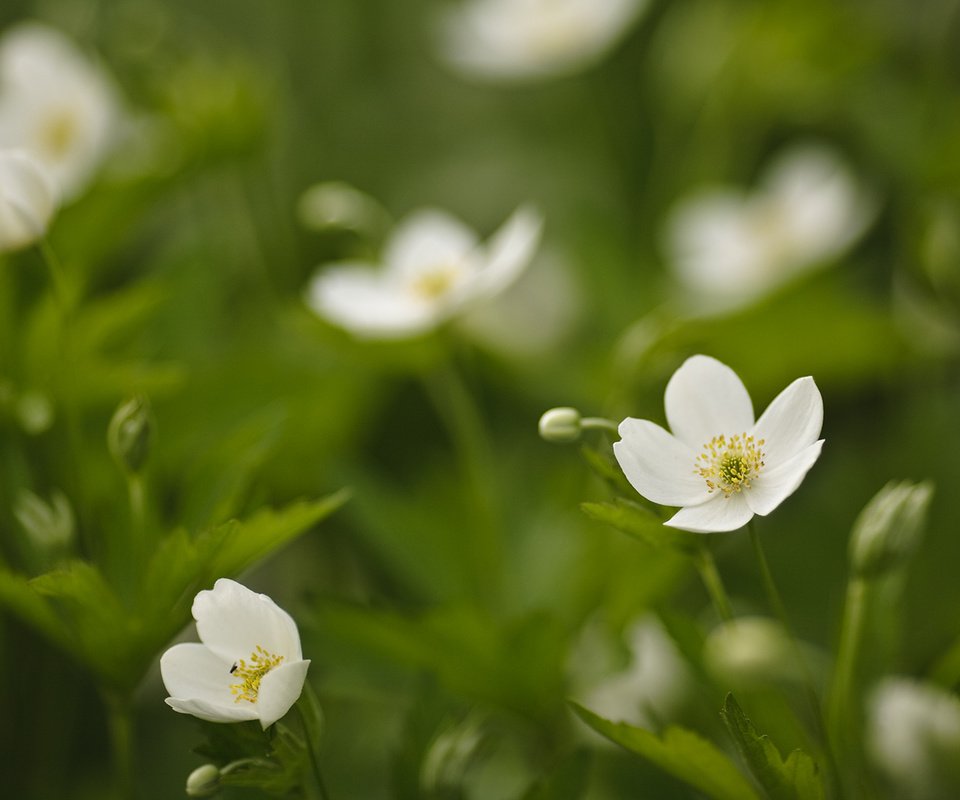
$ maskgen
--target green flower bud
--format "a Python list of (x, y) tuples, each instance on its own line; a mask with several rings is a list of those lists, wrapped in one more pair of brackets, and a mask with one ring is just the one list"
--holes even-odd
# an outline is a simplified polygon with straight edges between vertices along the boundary
[(147, 459), (153, 430), (153, 418), (148, 400), (140, 394), (124, 402), (113, 415), (108, 428), (107, 437), (108, 447), (114, 460), (126, 471), (133, 473), (139, 473)]
[(704, 663), (707, 668), (720, 682), (737, 688), (763, 686), (774, 684), (795, 683), (802, 681), (804, 674), (788, 635), (780, 624), (768, 618), (758, 616), (737, 618), (715, 628), (706, 639), (703, 652)]
[(546, 441), (561, 443), (567, 443), (576, 441), (580, 438), (582, 430), (581, 415), (577, 409), (569, 407), (559, 407), (548, 410), (541, 416), (538, 427), (539, 435)]
[(186, 787), (186, 794), (191, 797), (198, 797), (202, 798), (214, 796), (220, 789), (220, 771), (214, 764), (205, 764), (193, 770), (187, 778)]
[(889, 483), (873, 498), (861, 512), (854, 525), (850, 542), (850, 556), (855, 575), (864, 578), (876, 577), (905, 563), (918, 547), (923, 531), (927, 510), (934, 490), (930, 483), (911, 484), (905, 481), (900, 483)]

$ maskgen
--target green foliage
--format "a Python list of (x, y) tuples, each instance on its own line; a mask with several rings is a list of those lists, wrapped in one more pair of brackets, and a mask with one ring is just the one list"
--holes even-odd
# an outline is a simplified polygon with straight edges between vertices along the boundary
[(588, 502), (581, 504), (582, 510), (591, 518), (608, 524), (638, 539), (651, 548), (661, 548), (672, 549), (689, 554), (697, 553), (702, 543), (696, 534), (665, 526), (662, 518), (637, 503), (618, 497), (614, 502)]

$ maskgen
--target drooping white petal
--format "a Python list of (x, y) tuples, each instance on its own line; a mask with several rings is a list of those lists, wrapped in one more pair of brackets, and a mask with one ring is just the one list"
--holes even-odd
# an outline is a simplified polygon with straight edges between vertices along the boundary
[(341, 264), (319, 271), (312, 279), (305, 294), (307, 304), (318, 315), (360, 337), (388, 339), (412, 336), (428, 330), (436, 324), (438, 310), (435, 305), (428, 302), (393, 281), (389, 281), (382, 271), (365, 264)]
[(646, 420), (627, 418), (621, 422), (618, 429), (621, 439), (613, 445), (615, 456), (629, 482), (642, 496), (655, 503), (674, 506), (703, 503), (709, 496), (705, 481), (695, 473), (697, 453), (658, 425)]
[(747, 502), (752, 510), (763, 517), (771, 512), (798, 488), (806, 474), (819, 457), (824, 440), (820, 440), (805, 448), (786, 461), (764, 470), (752, 483), (750, 489), (744, 491)]
[(749, 431), (754, 423), (752, 404), (748, 393), (741, 380), (732, 369), (712, 357), (696, 355), (687, 359), (673, 375), (667, 385), (664, 399), (666, 415), (672, 434), (697, 452), (715, 436), (722, 434), (728, 436)]
[(498, 294), (512, 284), (528, 265), (539, 243), (543, 224), (543, 216), (530, 206), (521, 206), (511, 216), (491, 238), (487, 247), (486, 263), (477, 275), (474, 284), (477, 293), (488, 297)]
[(162, 655), (160, 661), (161, 676), (165, 687), (170, 695), (177, 698), (203, 698), (212, 703), (232, 703), (233, 699), (229, 689), (232, 661), (216, 655), (205, 645), (198, 643), (182, 643), (173, 646)]
[(697, 533), (711, 533), (737, 530), (746, 524), (754, 515), (745, 498), (746, 492), (734, 493), (727, 496), (717, 491), (708, 501), (699, 505), (683, 507), (664, 525)]
[(795, 380), (777, 395), (760, 417), (752, 431), (756, 440), (764, 439), (762, 448), (767, 469), (773, 469), (811, 445), (819, 437), (823, 419), (823, 402), (818, 388), (812, 377), (804, 377)]
[(282, 664), (266, 673), (261, 680), (256, 704), (261, 725), (265, 729), (284, 716), (298, 699), (302, 691), (310, 661), (303, 660)]
[(43, 167), (24, 151), (0, 151), (0, 252), (15, 250), (39, 240), (45, 233), (55, 208), (53, 190)]
[(203, 720), (219, 723), (226, 723), (246, 721), (257, 719), (258, 715), (254, 705), (247, 703), (238, 703), (227, 705), (214, 704), (202, 699), (183, 699), (171, 697), (165, 700), (166, 704), (179, 713), (189, 714)]
[(299, 661), (302, 656), (297, 626), (292, 617), (265, 595), (256, 593), (232, 580), (221, 578), (215, 584), (213, 590), (200, 591), (193, 602), (193, 615), (196, 620), (198, 633), (203, 643), (218, 656), (229, 662), (242, 658), (249, 659), (259, 646), (273, 655), (282, 656), (288, 661)]
[(472, 263), (469, 257), (480, 247), (475, 233), (457, 219), (442, 211), (434, 209), (422, 209), (411, 214), (399, 222), (384, 247), (383, 262), (388, 273), (408, 281), (415, 280), (424, 274), (443, 266), (464, 267)]

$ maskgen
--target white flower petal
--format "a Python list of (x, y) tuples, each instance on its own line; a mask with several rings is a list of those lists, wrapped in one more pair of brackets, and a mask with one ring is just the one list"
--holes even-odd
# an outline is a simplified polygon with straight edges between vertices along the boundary
[(247, 703), (234, 703), (229, 706), (223, 706), (196, 699), (183, 699), (170, 697), (165, 700), (166, 704), (179, 713), (189, 714), (203, 720), (218, 723), (228, 723), (246, 721), (257, 719), (258, 715), (254, 705)]
[(256, 706), (262, 727), (265, 729), (284, 716), (298, 699), (302, 691), (310, 661), (304, 660), (283, 664), (271, 670), (261, 679)]
[(709, 496), (705, 481), (694, 473), (697, 454), (686, 445), (656, 424), (646, 420), (627, 418), (621, 422), (618, 429), (621, 439), (613, 445), (615, 456), (629, 482), (642, 496), (655, 503), (667, 505), (689, 505), (703, 503)]
[(45, 170), (34, 158), (21, 150), (0, 151), (0, 252), (18, 249), (39, 240), (44, 235), (55, 209), (53, 190)]
[(699, 454), (701, 448), (715, 436), (722, 434), (729, 436), (750, 431), (754, 424), (752, 404), (748, 393), (741, 380), (732, 369), (712, 357), (697, 355), (687, 359), (673, 375), (667, 385), (664, 399), (666, 415), (672, 434)]
[(233, 661), (216, 655), (202, 643), (182, 643), (172, 647), (163, 654), (160, 660), (161, 677), (168, 693), (174, 698), (187, 699), (202, 699), (212, 704), (233, 705), (233, 698), (230, 691), (231, 678), (230, 671)]
[(470, 261), (470, 255), (479, 249), (479, 243), (475, 233), (457, 219), (442, 211), (433, 209), (424, 209), (410, 214), (397, 225), (384, 247), (383, 260), (388, 274), (392, 277), (401, 277), (407, 282), (445, 265), (452, 267), (467, 266)]
[(309, 307), (320, 316), (360, 337), (389, 339), (412, 336), (426, 331), (437, 325), (440, 320), (436, 304), (427, 302), (367, 264), (340, 264), (320, 271), (314, 276), (306, 290), (305, 298)]
[(193, 602), (193, 615), (196, 620), (198, 633), (202, 642), (218, 656), (230, 662), (241, 658), (248, 659), (258, 646), (275, 655), (282, 656), (288, 661), (299, 661), (302, 656), (298, 630), (293, 618), (265, 595), (256, 593), (232, 580), (220, 578), (212, 590), (200, 591)]
[(747, 502), (752, 510), (763, 517), (771, 512), (798, 488), (806, 474), (819, 457), (824, 440), (820, 440), (802, 450), (786, 461), (770, 469), (765, 469), (752, 483), (750, 489), (744, 491)]
[(812, 377), (804, 377), (795, 380), (774, 399), (760, 417), (752, 431), (756, 440), (763, 439), (764, 460), (768, 469), (776, 468), (784, 461), (789, 460), (816, 441), (820, 434), (823, 420), (823, 400)]
[(498, 294), (514, 282), (528, 265), (539, 243), (543, 224), (543, 216), (530, 206), (523, 206), (514, 212), (511, 216), (491, 238), (487, 247), (487, 258), (485, 264), (475, 279), (475, 287), (478, 293), (488, 297)]
[(683, 530), (698, 533), (726, 532), (736, 530), (745, 525), (754, 515), (744, 496), (745, 492), (736, 493), (726, 496), (718, 492), (710, 500), (699, 505), (686, 507), (677, 512), (665, 525)]

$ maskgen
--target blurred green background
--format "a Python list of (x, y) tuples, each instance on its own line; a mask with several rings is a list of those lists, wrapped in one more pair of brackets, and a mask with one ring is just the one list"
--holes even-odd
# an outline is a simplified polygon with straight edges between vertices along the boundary
[[(828, 651), (835, 643), (847, 572), (847, 533), (860, 508), (888, 479), (931, 479), (937, 487), (927, 538), (910, 574), (893, 671), (922, 675), (960, 633), (954, 484), (960, 479), (960, 380), (960, 2), (951, 0), (656, 0), (598, 64), (557, 79), (502, 85), (459, 76), (437, 58), (432, 18), (443, 0), (8, 1), (0, 12), (0, 27), (31, 18), (53, 25), (100, 59), (121, 87), (128, 115), (142, 123), (118, 148), (89, 193), (60, 211), (49, 237), (76, 291), (72, 376), (59, 371), (49, 284), (35, 250), (8, 255), (0, 268), (0, 550), (9, 569), (32, 575), (13, 508), (20, 490), (68, 493), (85, 556), (127, 525), (125, 486), (105, 447), (106, 426), (118, 403), (135, 391), (150, 396), (157, 426), (147, 474), (151, 513), (160, 530), (193, 529), (349, 486), (352, 500), (331, 518), (242, 578), (294, 614), (327, 719), (323, 751), (332, 796), (340, 798), (516, 798), (556, 769), (585, 770), (585, 798), (690, 797), (682, 785), (582, 733), (568, 711), (574, 657), (586, 626), (598, 627), (620, 666), (627, 659), (623, 632), (650, 609), (706, 630), (713, 623), (706, 595), (685, 562), (584, 517), (578, 504), (609, 493), (576, 452), (538, 439), (537, 417), (550, 406), (573, 405), (590, 414), (663, 420), (662, 387), (685, 356), (704, 351), (734, 367), (760, 410), (794, 377), (813, 374), (825, 398), (824, 454), (796, 494), (758, 526), (799, 636)], [(297, 219), (297, 199), (314, 182), (341, 180), (375, 197), (395, 218), (423, 205), (448, 209), (486, 237), (522, 202), (534, 202), (546, 217), (544, 240), (528, 282), (499, 311), (500, 340), (462, 336), (455, 327), (408, 343), (363, 343), (315, 318), (302, 302), (302, 290), (318, 264), (375, 251), (380, 242), (349, 231), (307, 229)], [(705, 182), (750, 187), (781, 148), (809, 138), (830, 144), (875, 193), (879, 213), (864, 237), (828, 267), (803, 276), (744, 309), (705, 318), (684, 313), (663, 245), (663, 226), (674, 203)], [(91, 675), (12, 614), (0, 619), (3, 791), (10, 797), (103, 797), (111, 769), (104, 714)], [(142, 798), (179, 797), (201, 736), (193, 721), (170, 712), (155, 668), (137, 690), (137, 776)], [(763, 593), (744, 533), (709, 539), (737, 609), (764, 611)], [(473, 724), (483, 741), (425, 776), (423, 764), (438, 736), (469, 735)], [(690, 725), (715, 726), (720, 696), (701, 689), (675, 713)], [(66, 381), (79, 417), (79, 470), (66, 455), (68, 434), (57, 398)], [(54, 405), (52, 422), (32, 430), (20, 402), (34, 392)], [(539, 321), (532, 332), (508, 330), (520, 317)]]

